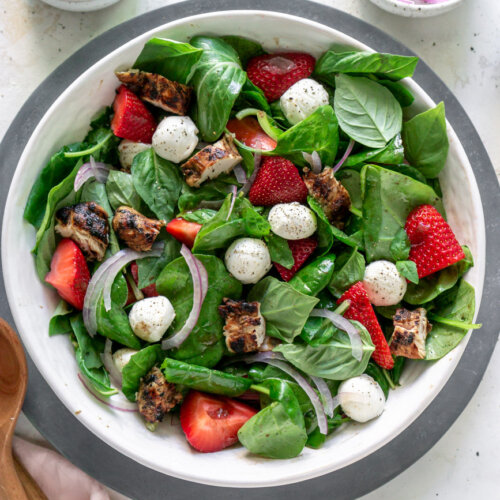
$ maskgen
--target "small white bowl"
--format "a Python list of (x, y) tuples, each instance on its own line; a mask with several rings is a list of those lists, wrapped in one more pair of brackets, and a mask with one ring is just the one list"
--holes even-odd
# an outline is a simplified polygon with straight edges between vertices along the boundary
[(413, 4), (407, 3), (401, 0), (369, 0), (379, 7), (391, 13), (406, 17), (411, 17), (415, 18), (422, 17), (432, 17), (449, 11), (458, 6), (464, 0), (446, 0), (441, 3), (431, 4)]

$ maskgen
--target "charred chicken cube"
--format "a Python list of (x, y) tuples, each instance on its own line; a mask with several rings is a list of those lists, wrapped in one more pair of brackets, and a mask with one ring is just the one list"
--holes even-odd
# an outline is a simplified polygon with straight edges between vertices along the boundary
[(426, 354), (425, 344), (427, 335), (432, 327), (427, 318), (425, 309), (421, 308), (411, 311), (403, 308), (399, 308), (393, 317), (394, 331), (390, 343), (390, 349), (392, 354), (413, 359), (424, 359)]
[(325, 167), (322, 172), (316, 174), (304, 167), (304, 181), (310, 194), (321, 206), (326, 216), (333, 225), (343, 227), (343, 221), (348, 215), (351, 204), (349, 193), (341, 183), (335, 178), (333, 169), (329, 167)]
[(116, 77), (142, 99), (168, 112), (183, 116), (187, 114), (192, 93), (192, 88), (180, 83), (169, 80), (161, 75), (142, 71), (135, 69), (122, 72), (116, 72)]
[(265, 321), (260, 312), (260, 302), (254, 302), (236, 301), (225, 297), (221, 306), (219, 306), (219, 312), (226, 322), (223, 331), (226, 340), (226, 344), (229, 351), (233, 353), (245, 353), (257, 351), (264, 341), (265, 337)]
[(109, 225), (107, 212), (100, 206), (94, 202), (87, 202), (61, 208), (56, 213), (56, 224), (55, 229), (59, 234), (65, 238), (69, 238), (76, 242), (85, 256), (90, 261), (101, 261), (105, 254), (109, 241)]
[(181, 166), (187, 184), (192, 187), (198, 187), (205, 181), (209, 179), (213, 179), (224, 173), (229, 173), (242, 159), (237, 150), (234, 144), (232, 136), (226, 134), (223, 138), (216, 142), (208, 145), (199, 151)]
[(148, 218), (131, 207), (121, 206), (116, 211), (112, 221), (113, 228), (119, 238), (130, 248), (137, 251), (149, 251), (156, 239), (162, 227), (166, 225), (165, 221)]
[(167, 382), (162, 372), (158, 367), (153, 367), (141, 380), (137, 396), (137, 402), (139, 411), (144, 418), (149, 423), (161, 422), (166, 414), (170, 411), (182, 401), (183, 397), (182, 393), (178, 391), (175, 384)]

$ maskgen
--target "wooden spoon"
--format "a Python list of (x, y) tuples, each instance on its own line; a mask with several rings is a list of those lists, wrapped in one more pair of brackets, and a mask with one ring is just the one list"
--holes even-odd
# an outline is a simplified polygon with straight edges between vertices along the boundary
[(0, 465), (0, 499), (19, 500), (28, 500), (26, 493), (16, 471), (12, 454), (12, 438), (17, 420), (25, 397), (28, 377), (26, 359), (23, 348), (16, 334), (4, 320), (0, 318)]

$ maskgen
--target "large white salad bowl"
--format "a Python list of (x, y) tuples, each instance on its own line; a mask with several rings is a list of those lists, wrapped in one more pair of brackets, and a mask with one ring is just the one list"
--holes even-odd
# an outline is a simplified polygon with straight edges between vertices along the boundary
[[(466, 339), (447, 356), (435, 363), (413, 362), (407, 364), (400, 388), (391, 392), (384, 413), (378, 418), (366, 424), (350, 424), (334, 433), (320, 450), (305, 449), (299, 457), (291, 460), (269, 460), (250, 455), (243, 447), (235, 446), (215, 454), (196, 453), (187, 443), (177, 421), (168, 418), (154, 434), (147, 430), (138, 414), (114, 411), (93, 399), (80, 383), (72, 346), (66, 336), (48, 337), (48, 323), (59, 298), (38, 280), (30, 251), (34, 243), (35, 231), (22, 218), (24, 206), (32, 184), (49, 157), (63, 145), (83, 138), (93, 114), (112, 102), (118, 82), (113, 70), (131, 65), (148, 39), (156, 35), (186, 42), (194, 34), (239, 35), (260, 41), (266, 49), (272, 51), (292, 49), (311, 53), (317, 57), (334, 42), (366, 50), (370, 48), (338, 31), (305, 19), (279, 13), (254, 11), (227, 11), (186, 18), (161, 26), (134, 39), (108, 55), (81, 75), (75, 75), (75, 81), (57, 99), (39, 123), (23, 153), (12, 181), (5, 212), (1, 246), (5, 284), (12, 313), (25, 346), (40, 372), (60, 399), (79, 421), (108, 444), (129, 457), (153, 469), (182, 479), (214, 485), (240, 487), (257, 487), (287, 484), (312, 478), (341, 468), (374, 452), (407, 428), (438, 394), (451, 375), (466, 346)], [(483, 285), (485, 253), (485, 234), (483, 214), (479, 192), (469, 161), (454, 131), (449, 126), (450, 152), (441, 179), (448, 218), (461, 243), (469, 245), (475, 258), (475, 266), (468, 274), (468, 281), (475, 286), (478, 310)], [(417, 98), (409, 113), (414, 114), (436, 105), (422, 89), (410, 79), (404, 82)]]

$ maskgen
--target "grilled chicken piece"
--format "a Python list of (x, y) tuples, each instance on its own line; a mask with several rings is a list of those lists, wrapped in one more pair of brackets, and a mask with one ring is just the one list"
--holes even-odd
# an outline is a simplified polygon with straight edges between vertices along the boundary
[(142, 99), (168, 112), (183, 116), (187, 114), (192, 93), (192, 88), (180, 83), (172, 81), (158, 74), (145, 72), (135, 69), (127, 71), (115, 73), (118, 79), (128, 87)]
[(56, 219), (57, 223), (55, 229), (61, 236), (74, 240), (78, 245), (86, 257), (90, 261), (101, 261), (105, 254), (109, 241), (109, 225), (107, 212), (100, 206), (94, 202), (85, 202), (59, 209), (56, 214)]
[(205, 180), (215, 178), (224, 173), (230, 172), (242, 159), (235, 146), (231, 135), (225, 134), (219, 141), (208, 145), (198, 152), (182, 165), (181, 169), (185, 177), (186, 183), (192, 187), (199, 187)]
[(177, 389), (175, 384), (167, 382), (161, 370), (157, 367), (153, 367), (141, 380), (137, 396), (137, 402), (139, 411), (146, 421), (150, 423), (161, 422), (166, 414), (182, 401), (183, 396)]
[(351, 200), (348, 192), (340, 182), (335, 177), (332, 167), (326, 167), (318, 174), (314, 173), (307, 168), (303, 169), (304, 175), (303, 179), (308, 189), (309, 193), (321, 206), (326, 216), (332, 224), (341, 228), (343, 227), (343, 221), (348, 214), (351, 206)]
[(229, 351), (235, 353), (245, 353), (257, 351), (264, 341), (265, 335), (265, 321), (260, 312), (260, 302), (253, 302), (237, 301), (227, 298), (223, 298), (223, 304), (218, 308), (219, 312), (226, 322), (223, 331), (226, 340), (226, 344)]
[(424, 359), (426, 354), (425, 345), (426, 338), (432, 327), (427, 318), (425, 308), (419, 308), (413, 311), (402, 308), (398, 308), (393, 318), (394, 330), (390, 343), (390, 349), (392, 354), (413, 359)]
[(128, 247), (137, 251), (149, 251), (156, 239), (162, 227), (166, 225), (166, 221), (148, 218), (131, 207), (124, 206), (120, 206), (116, 211), (112, 221), (113, 228), (120, 239), (125, 242)]

